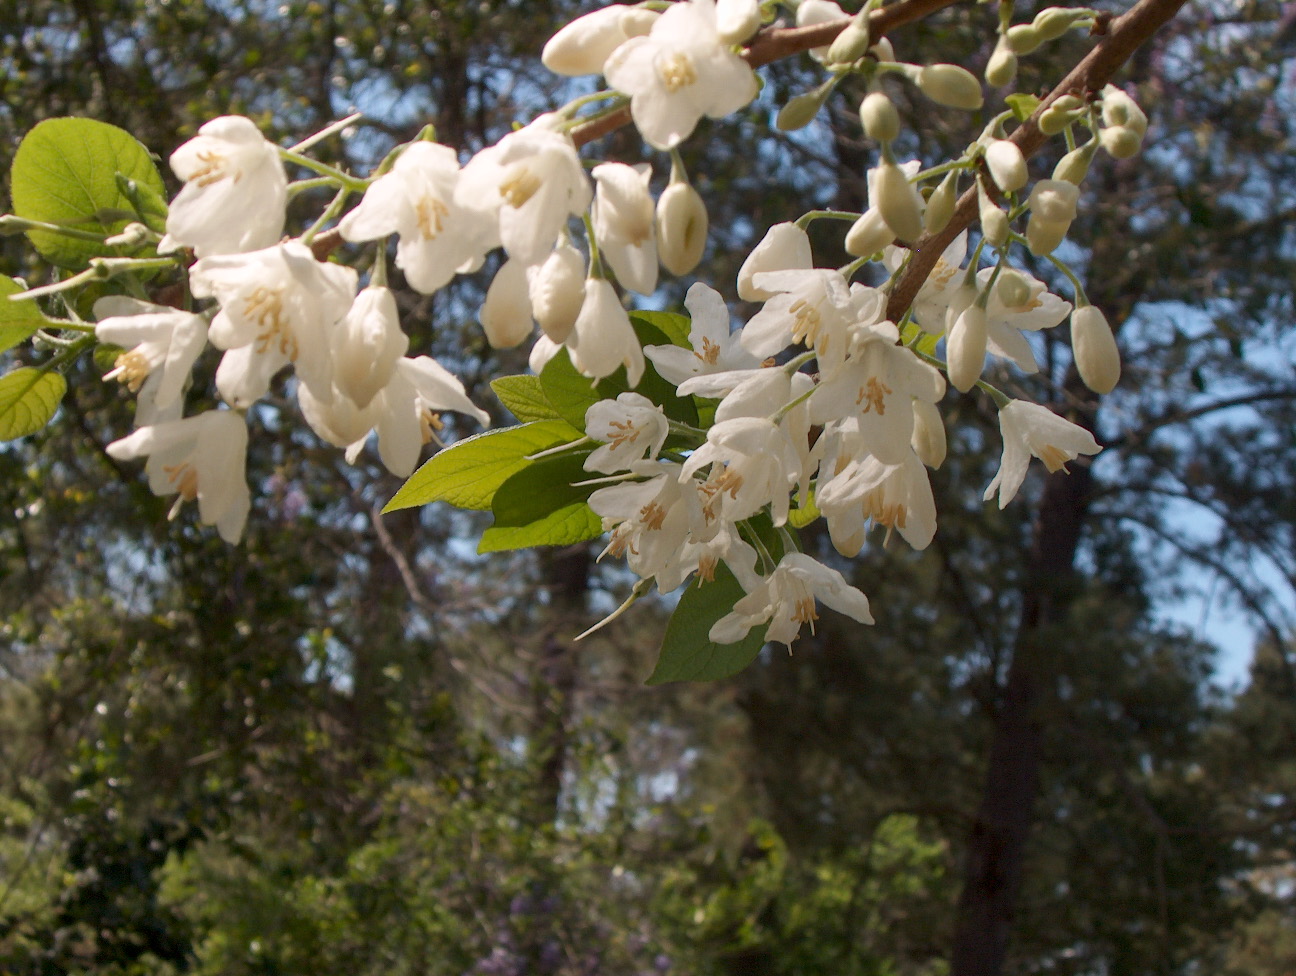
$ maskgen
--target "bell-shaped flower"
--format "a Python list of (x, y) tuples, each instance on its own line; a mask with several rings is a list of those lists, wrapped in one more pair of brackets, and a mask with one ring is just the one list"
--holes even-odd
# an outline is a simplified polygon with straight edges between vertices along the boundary
[(690, 286), (684, 304), (691, 314), (689, 338), (691, 350), (672, 345), (644, 347), (644, 353), (652, 362), (661, 376), (676, 386), (695, 376), (737, 370), (745, 370), (757, 368), (762, 361), (742, 347), (739, 333), (731, 333), (729, 312), (720, 294), (700, 281)]
[(164, 252), (188, 246), (200, 257), (253, 251), (273, 245), (283, 233), (287, 201), (287, 180), (276, 146), (267, 140), (251, 120), (240, 116), (222, 116), (203, 124), (195, 137), (177, 148), (169, 159), (173, 172), (186, 183), (170, 206), (166, 223), (166, 234), (158, 249)]
[(807, 270), (812, 268), (813, 260), (808, 234), (804, 229), (791, 222), (783, 222), (770, 227), (762, 239), (745, 260), (738, 273), (737, 286), (739, 296), (743, 301), (766, 302), (778, 292), (756, 286), (755, 275), (767, 272), (791, 270)]
[(477, 210), (463, 205), (454, 198), (461, 172), (455, 152), (447, 146), (420, 140), (406, 147), (389, 170), (369, 187), (359, 205), (343, 218), (338, 230), (347, 241), (370, 241), (393, 233), (399, 235), (396, 262), (412, 288), (429, 295), (447, 284), (457, 272), (475, 269), (487, 251), (499, 243), (497, 223)]
[(922, 462), (912, 450), (906, 450), (899, 463), (889, 464), (874, 456), (867, 456), (853, 460), (817, 488), (816, 504), (825, 516), (834, 546), (842, 555), (855, 556), (862, 547), (869, 522), (896, 531), (915, 549), (922, 550), (930, 544), (936, 530), (936, 507), (928, 476)]
[(478, 315), (488, 341), (493, 348), (511, 348), (520, 344), (528, 338), (534, 330), (526, 267), (516, 259), (509, 259), (498, 269), (490, 285)]
[(860, 310), (857, 301), (863, 293), (853, 291), (839, 272), (829, 269), (811, 269), (803, 271), (766, 272), (756, 276), (756, 284), (775, 293), (742, 329), (741, 343), (748, 352), (762, 360), (775, 355), (795, 342), (815, 349), (822, 370), (829, 371), (839, 365), (846, 357), (849, 327), (859, 321)]
[(718, 33), (715, 0), (684, 0), (671, 6), (654, 24), (648, 36), (631, 38), (614, 51), (603, 68), (609, 85), (631, 96), (631, 114), (645, 141), (661, 151), (672, 149), (690, 134), (703, 114), (718, 119), (750, 103), (759, 90), (754, 72)]
[[(1004, 275), (1011, 274), (1014, 288), (991, 288), (986, 308), (987, 351), (996, 356), (1010, 360), (1026, 373), (1036, 373), (1039, 368), (1032, 349), (1023, 334), (1055, 327), (1071, 313), (1071, 304), (1048, 291), (1044, 283), (1023, 272), (1011, 271), (1000, 274), (1002, 282)], [(988, 287), (994, 269), (982, 269), (977, 276), (982, 287)], [(1025, 285), (1025, 290), (1014, 287), (1018, 282)]]
[(865, 595), (847, 583), (841, 574), (802, 553), (790, 553), (784, 556), (774, 571), (736, 603), (733, 611), (715, 623), (708, 634), (712, 641), (723, 644), (734, 643), (745, 638), (752, 628), (768, 624), (764, 639), (790, 645), (798, 636), (802, 625), (817, 620), (816, 600), (862, 624), (874, 623)]
[(583, 466), (586, 471), (609, 473), (630, 470), (634, 461), (655, 460), (669, 432), (669, 423), (660, 406), (635, 392), (623, 392), (614, 400), (599, 400), (586, 411), (585, 428), (587, 436), (603, 443), (589, 455)]
[(374, 397), (390, 380), (396, 364), (408, 350), (409, 340), (400, 328), (399, 315), (394, 295), (388, 288), (371, 286), (362, 290), (333, 334), (334, 383), (339, 391), (361, 408), (367, 407)]
[[(947, 324), (947, 315), (952, 303), (958, 301), (965, 274), (961, 266), (967, 254), (967, 233), (962, 231), (941, 254), (926, 280), (920, 287), (912, 306), (914, 321), (927, 332), (934, 335), (944, 334)], [(905, 248), (889, 247), (884, 250), (884, 265), (891, 274), (899, 269), (909, 253)]]
[(232, 410), (213, 410), (191, 417), (149, 425), (107, 446), (107, 453), (118, 461), (147, 456), (146, 472), (152, 492), (157, 496), (179, 495), (170, 515), (175, 516), (183, 502), (197, 500), (201, 523), (214, 524), (224, 541), (235, 543), (241, 536), (250, 507), (250, 498), (245, 475), (247, 428), (244, 418)]
[(708, 432), (707, 442), (691, 454), (681, 470), (681, 477), (687, 479), (708, 465), (713, 465), (703, 486), (711, 501), (707, 515), (735, 521), (749, 517), (770, 504), (775, 525), (785, 524), (789, 508), (789, 489), (801, 478), (801, 459), (787, 434), (769, 418), (742, 416), (718, 422)]
[(215, 297), (222, 307), (209, 328), (208, 339), (218, 348), (227, 350), (218, 369), (215, 383), (223, 398), (233, 406), (244, 408), (266, 393), (272, 376), (291, 361), (299, 377), (321, 401), (331, 399), (333, 387), (332, 338), (335, 326), (349, 310), (356, 292), (357, 272), (337, 264), (318, 262), (308, 247), (294, 240), (283, 244), (246, 254), (213, 256), (200, 259), (190, 270), (190, 290), (199, 298)]
[(579, 17), (560, 29), (544, 46), (541, 59), (546, 68), (558, 74), (572, 76), (602, 73), (605, 62), (615, 49), (631, 37), (647, 34), (657, 17), (656, 13), (625, 5), (613, 5)]
[(591, 220), (600, 253), (610, 266), (623, 287), (647, 295), (656, 289), (658, 267), (654, 204), (648, 188), (652, 170), (646, 164), (636, 167), (620, 163), (603, 163), (592, 170), (597, 185)]
[(558, 121), (555, 115), (546, 113), (522, 129), (505, 135), (499, 143), (476, 154), (462, 169), (454, 198), (463, 207), (478, 210), (483, 219), (497, 221), (498, 238), (509, 256), (525, 266), (540, 264), (546, 259), (570, 217), (583, 214), (591, 202), (592, 190), (570, 137), (556, 128)]
[(116, 358), (113, 369), (105, 375), (104, 380), (117, 380), (162, 411), (178, 402), (196, 359), (207, 345), (207, 323), (202, 316), (166, 306), (160, 306), (123, 296), (108, 296), (95, 301), (94, 310), (97, 320), (94, 332), (100, 341), (123, 347), (125, 351)]
[(602, 518), (604, 530), (611, 532), (611, 539), (601, 555), (625, 556), (631, 569), (643, 579), (657, 578), (659, 588), (664, 592), (674, 589), (693, 568), (680, 559), (691, 526), (696, 519), (692, 511), (699, 506), (697, 490), (686, 481), (680, 482), (678, 464), (638, 461), (631, 466), (636, 475), (647, 475), (646, 480), (624, 482), (596, 490), (588, 497), (589, 506)]
[(628, 382), (632, 387), (638, 384), (644, 369), (644, 354), (629, 318), (611, 283), (600, 279), (586, 279), (585, 297), (567, 346), (574, 365), (584, 375), (596, 380), (611, 375), (619, 366), (626, 366)]
[(1066, 464), (1080, 455), (1094, 455), (1102, 449), (1089, 431), (1060, 417), (1046, 407), (1028, 401), (1012, 400), (998, 411), (1003, 447), (1000, 468), (984, 493), (983, 500), (988, 500), (998, 492), (1000, 509), (1004, 508), (1018, 492), (1025, 478), (1031, 455), (1040, 458), (1050, 473), (1065, 469)]
[(543, 264), (527, 268), (526, 272), (531, 311), (547, 338), (556, 343), (565, 342), (570, 335), (583, 303), (585, 281), (587, 270), (584, 256), (564, 238), (554, 249)]

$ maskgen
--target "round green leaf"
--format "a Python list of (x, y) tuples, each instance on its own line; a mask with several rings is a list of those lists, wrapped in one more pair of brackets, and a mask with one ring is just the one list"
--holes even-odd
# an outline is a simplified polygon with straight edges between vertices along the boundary
[(0, 378), (0, 440), (10, 440), (26, 436), (40, 429), (52, 418), (66, 391), (66, 381), (60, 373), (47, 372), (31, 367), (22, 367)]
[[(11, 174), (14, 213), (21, 217), (107, 236), (121, 231), (128, 223), (138, 219), (132, 203), (119, 184), (118, 173), (159, 198), (166, 193), (163, 181), (146, 149), (127, 132), (109, 124), (82, 118), (55, 118), (40, 123), (23, 138), (14, 159)], [(39, 252), (52, 263), (70, 269), (83, 269), (90, 258), (98, 256), (151, 256), (154, 249), (111, 247), (46, 231), (28, 231), (28, 235)]]
[(0, 276), (0, 351), (7, 350), (26, 340), (44, 325), (47, 320), (38, 307), (35, 301), (11, 301), (8, 296), (28, 290), (27, 286), (19, 280)]

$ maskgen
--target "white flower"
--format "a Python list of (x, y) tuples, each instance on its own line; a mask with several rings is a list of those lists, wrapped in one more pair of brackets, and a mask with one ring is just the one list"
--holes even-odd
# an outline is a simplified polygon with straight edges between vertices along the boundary
[(609, 473), (630, 470), (634, 461), (655, 460), (669, 432), (669, 423), (661, 408), (642, 395), (632, 392), (623, 392), (614, 400), (599, 400), (586, 411), (585, 430), (588, 437), (604, 443), (589, 455), (583, 466), (586, 471)]
[(919, 459), (930, 468), (937, 469), (943, 464), (947, 453), (947, 441), (943, 422), (936, 404), (915, 398), (913, 404), (915, 421), (911, 444)]
[(205, 524), (215, 524), (224, 541), (235, 543), (240, 538), (251, 504), (244, 471), (247, 445), (247, 428), (243, 417), (234, 411), (217, 410), (144, 427), (106, 447), (109, 455), (121, 461), (148, 455), (146, 470), (151, 490), (158, 496), (179, 495), (170, 517), (177, 515), (181, 502), (198, 500), (200, 520)]
[(927, 473), (921, 461), (912, 450), (907, 450), (899, 463), (888, 464), (873, 455), (854, 460), (817, 488), (816, 503), (826, 518), (834, 546), (842, 555), (853, 556), (862, 548), (866, 527), (869, 522), (897, 531), (914, 549), (921, 550), (931, 543), (936, 527), (936, 508)]
[(644, 351), (662, 377), (677, 386), (693, 376), (754, 368), (760, 365), (760, 360), (742, 347), (739, 333), (731, 333), (729, 312), (720, 294), (699, 281), (690, 287), (684, 303), (691, 314), (689, 338), (692, 350), (672, 346), (647, 346)]
[(656, 288), (658, 267), (654, 206), (648, 187), (652, 169), (645, 164), (635, 167), (620, 163), (603, 163), (591, 170), (597, 184), (591, 219), (600, 253), (606, 259), (622, 286), (645, 295), (652, 293)]
[(716, 119), (739, 109), (755, 98), (758, 87), (753, 71), (718, 34), (715, 0), (688, 0), (672, 5), (654, 24), (649, 36), (629, 39), (612, 53), (603, 69), (609, 85), (631, 96), (631, 111), (636, 125), (648, 144), (660, 150), (671, 150), (690, 134), (703, 114)]
[(359, 205), (342, 219), (338, 230), (347, 241), (368, 241), (394, 233), (399, 235), (396, 263), (404, 272), (412, 288), (429, 295), (448, 283), (455, 274), (479, 265), (484, 254), (499, 243), (496, 225), (479, 211), (462, 205), (454, 196), (461, 172), (455, 153), (450, 147), (420, 140), (406, 147), (386, 174), (382, 175), (369, 187)]
[(873, 624), (867, 598), (857, 589), (847, 584), (840, 573), (801, 553), (786, 554), (773, 572), (735, 604), (734, 611), (717, 621), (709, 632), (710, 639), (717, 643), (734, 643), (746, 637), (751, 628), (769, 622), (764, 639), (789, 644), (798, 636), (802, 624), (814, 622), (817, 618), (815, 599), (861, 623)]
[(478, 315), (488, 341), (493, 348), (511, 348), (518, 345), (531, 335), (534, 329), (527, 277), (527, 269), (517, 259), (509, 259), (497, 270)]
[(611, 539), (601, 555), (625, 556), (630, 567), (643, 579), (657, 578), (659, 588), (664, 592), (674, 589), (693, 568), (681, 559), (690, 526), (696, 519), (692, 511), (699, 506), (697, 491), (690, 485), (679, 482), (678, 465), (639, 461), (631, 468), (636, 474), (649, 476), (647, 480), (621, 483), (593, 491), (588, 500), (590, 507), (602, 518), (604, 530), (611, 532)]
[(949, 327), (946, 339), (948, 376), (951, 384), (961, 392), (967, 392), (978, 382), (983, 369), (987, 343), (987, 317), (985, 309), (974, 302), (963, 310)]
[[(961, 265), (966, 256), (967, 234), (963, 231), (950, 244), (938, 259), (927, 279), (920, 287), (912, 306), (914, 321), (928, 333), (938, 335), (945, 332), (947, 313), (952, 304), (960, 299), (960, 291), (965, 275)], [(907, 250), (896, 247), (888, 247), (884, 252), (884, 263), (888, 271), (893, 273), (898, 270), (908, 254)], [(962, 311), (965, 304), (957, 310)]]
[(737, 286), (739, 297), (745, 301), (767, 301), (778, 292), (756, 286), (754, 279), (757, 274), (776, 271), (810, 269), (813, 264), (811, 248), (807, 232), (794, 223), (786, 222), (772, 225), (762, 239), (745, 260), (738, 273)]
[(259, 250), (276, 242), (283, 232), (287, 199), (287, 180), (275, 145), (266, 140), (252, 120), (239, 116), (223, 116), (205, 123), (194, 138), (180, 146), (170, 157), (171, 168), (186, 183), (170, 206), (166, 224), (167, 233), (158, 249), (164, 252), (182, 247), (192, 248), (199, 257)]
[(316, 397), (327, 401), (332, 395), (332, 335), (335, 325), (347, 313), (356, 292), (357, 272), (340, 265), (316, 261), (309, 248), (294, 240), (283, 244), (246, 254), (213, 256), (200, 259), (190, 270), (190, 287), (197, 298), (215, 297), (222, 307), (209, 328), (208, 339), (218, 348), (227, 350), (217, 371), (216, 382), (222, 397), (234, 407), (244, 408), (266, 393), (272, 376), (287, 363), (294, 363), (300, 381), (310, 386)]
[[(987, 350), (993, 355), (1013, 361), (1023, 372), (1032, 373), (1039, 371), (1033, 351), (1022, 333), (1056, 327), (1071, 313), (1071, 304), (1048, 291), (1043, 283), (1022, 271), (1004, 272), (1026, 286), (1024, 296), (1011, 295), (1017, 288), (1009, 289), (1009, 298), (1024, 297), (1019, 304), (1008, 304), (1004, 298), (1005, 290), (997, 287), (991, 291), (986, 308)], [(978, 274), (978, 280), (983, 288), (988, 286), (994, 269), (982, 269)]]
[(625, 5), (613, 5), (579, 17), (559, 30), (545, 45), (542, 54), (542, 63), (550, 70), (560, 75), (575, 76), (601, 73), (607, 59), (615, 49), (631, 37), (647, 34), (657, 16), (654, 12), (641, 10)]
[(583, 285), (586, 275), (585, 259), (568, 241), (562, 240), (542, 265), (526, 268), (527, 284), (532, 313), (547, 337), (554, 342), (562, 344), (569, 337), (582, 305), (584, 296)]
[(1004, 508), (1015, 496), (1024, 480), (1031, 455), (1040, 458), (1050, 473), (1064, 470), (1067, 463), (1082, 454), (1093, 455), (1102, 449), (1089, 431), (1060, 417), (1046, 407), (1026, 401), (1012, 400), (998, 411), (1003, 447), (1000, 468), (984, 494), (983, 500), (988, 500), (998, 491), (999, 507)]
[(195, 360), (207, 344), (207, 322), (200, 316), (174, 308), (156, 305), (123, 296), (110, 296), (97, 300), (93, 309), (98, 321), (94, 329), (100, 341), (127, 348), (116, 359), (113, 369), (103, 376), (105, 380), (117, 379), (161, 411), (178, 402)]
[(1084, 383), (1096, 393), (1105, 394), (1114, 389), (1120, 377), (1121, 367), (1119, 351), (1111, 328), (1105, 316), (1096, 306), (1086, 305), (1076, 309), (1071, 318), (1071, 332), (1073, 353), (1077, 369)]
[(455, 201), (463, 207), (480, 211), (485, 219), (497, 221), (499, 238), (508, 255), (526, 267), (544, 262), (571, 216), (581, 215), (591, 203), (592, 190), (570, 137), (554, 128), (558, 121), (555, 115), (546, 113), (522, 129), (505, 135), (498, 144), (476, 154), (462, 170), (455, 194)]
[(859, 319), (856, 299), (863, 292), (853, 292), (840, 272), (829, 269), (810, 269), (761, 273), (755, 277), (757, 286), (775, 293), (742, 329), (741, 340), (744, 349), (760, 360), (776, 355), (792, 343), (801, 343), (815, 349), (822, 370), (828, 371), (840, 364), (846, 357), (849, 327)]
[(760, 5), (758, 0), (716, 0), (716, 26), (720, 40), (726, 44), (736, 44), (744, 42), (760, 27), (761, 21)]
[(708, 216), (705, 204), (700, 194), (687, 182), (677, 181), (669, 184), (658, 200), (656, 212), (656, 223), (659, 259), (663, 267), (674, 275), (681, 276), (690, 273), (701, 261), (707, 240)]
[(626, 312), (610, 282), (599, 279), (586, 279), (584, 301), (567, 345), (574, 365), (584, 375), (596, 380), (611, 375), (619, 366), (626, 365), (628, 382), (632, 387), (638, 384), (644, 369), (643, 351)]
[(339, 391), (361, 408), (368, 406), (376, 394), (388, 383), (398, 360), (405, 355), (410, 342), (400, 327), (398, 309), (392, 292), (388, 288), (371, 286), (362, 290), (333, 334), (334, 383)]
[(740, 416), (718, 422), (709, 430), (706, 444), (694, 451), (683, 466), (680, 477), (691, 479), (694, 473), (709, 464), (714, 466), (703, 487), (711, 500), (707, 513), (709, 517), (721, 517), (728, 521), (737, 521), (751, 516), (768, 504), (772, 505), (772, 515), (775, 526), (785, 524), (789, 507), (789, 489), (800, 479), (802, 472), (801, 458), (786, 433), (767, 417)]

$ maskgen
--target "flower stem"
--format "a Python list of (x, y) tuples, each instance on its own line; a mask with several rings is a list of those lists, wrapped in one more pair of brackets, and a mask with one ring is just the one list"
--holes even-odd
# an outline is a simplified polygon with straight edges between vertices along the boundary
[(337, 168), (287, 149), (280, 148), (279, 152), (280, 158), (332, 179), (338, 185), (354, 192), (364, 192), (370, 184), (370, 180), (353, 176)]

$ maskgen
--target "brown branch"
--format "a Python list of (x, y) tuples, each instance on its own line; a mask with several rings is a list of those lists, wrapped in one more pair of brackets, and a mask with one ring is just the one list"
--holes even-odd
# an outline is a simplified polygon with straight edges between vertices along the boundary
[[(1101, 90), (1141, 45), (1174, 16), (1187, 0), (1140, 0), (1131, 10), (1110, 22), (1107, 32), (1098, 43), (1054, 88), (1043, 100), (1032, 117), (1016, 129), (1009, 138), (1028, 159), (1041, 148), (1048, 138), (1039, 130), (1038, 121), (1045, 109), (1058, 98), (1069, 93), (1081, 96)], [(910, 306), (941, 254), (954, 238), (973, 223), (978, 211), (977, 194), (974, 186), (960, 197), (954, 216), (940, 233), (921, 237), (913, 246), (914, 255), (891, 295), (887, 309), (888, 318), (897, 321)]]

